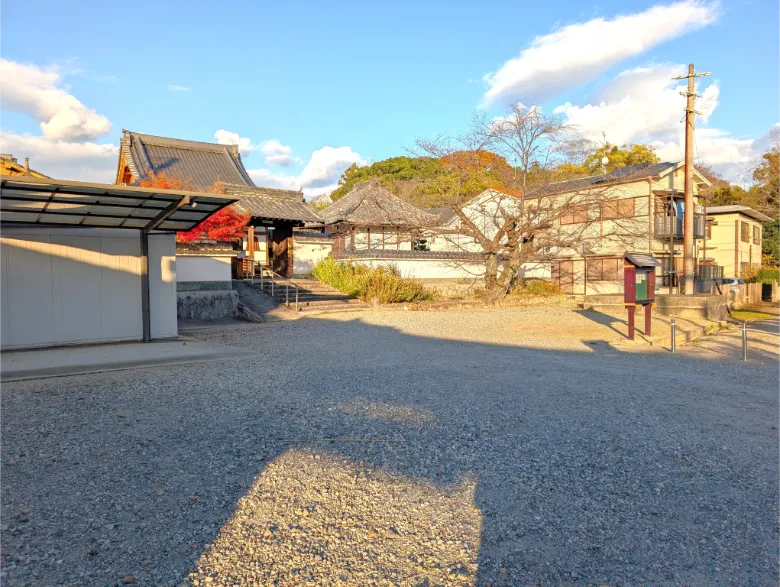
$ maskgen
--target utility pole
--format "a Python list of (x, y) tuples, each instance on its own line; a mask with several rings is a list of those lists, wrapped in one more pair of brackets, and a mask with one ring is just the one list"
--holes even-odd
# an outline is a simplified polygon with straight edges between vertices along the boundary
[(686, 92), (680, 93), (687, 98), (685, 113), (685, 125), (684, 210), (683, 235), (684, 261), (684, 295), (690, 295), (694, 293), (695, 262), (694, 251), (694, 227), (693, 170), (694, 148), (694, 129), (695, 115), (700, 113), (694, 110), (695, 100), (699, 95), (695, 93), (695, 78), (710, 75), (710, 72), (695, 73), (694, 64), (689, 64), (687, 75), (677, 76), (671, 79), (687, 79), (688, 87)]

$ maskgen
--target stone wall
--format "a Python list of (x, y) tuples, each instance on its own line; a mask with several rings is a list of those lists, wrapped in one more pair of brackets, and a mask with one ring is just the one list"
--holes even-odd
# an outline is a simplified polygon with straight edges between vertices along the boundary
[(220, 290), (191, 291), (177, 292), (177, 314), (179, 319), (213, 320), (220, 318), (238, 316), (238, 293), (233, 290), (224, 289)]

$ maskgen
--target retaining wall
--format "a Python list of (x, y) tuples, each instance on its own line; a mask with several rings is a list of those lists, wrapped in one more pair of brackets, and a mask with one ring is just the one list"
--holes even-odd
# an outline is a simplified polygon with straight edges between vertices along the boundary
[[(671, 316), (685, 318), (703, 318), (713, 321), (724, 321), (727, 316), (727, 296), (703, 294), (697, 294), (689, 296), (674, 294), (656, 294), (655, 303), (653, 311), (662, 316)], [(612, 314), (624, 311), (623, 294), (611, 295), (597, 295), (585, 296), (583, 303), (583, 308)]]
[(219, 290), (184, 291), (177, 292), (177, 315), (179, 319), (212, 320), (227, 317), (238, 317), (238, 293), (231, 289), (221, 289)]

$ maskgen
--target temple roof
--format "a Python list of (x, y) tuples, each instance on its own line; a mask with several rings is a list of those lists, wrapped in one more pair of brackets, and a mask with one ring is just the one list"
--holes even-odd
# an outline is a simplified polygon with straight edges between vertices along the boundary
[(157, 174), (164, 173), (169, 177), (177, 178), (188, 184), (194, 190), (209, 190), (215, 182), (221, 182), (249, 186), (255, 186), (242, 162), (237, 146), (183, 140), (142, 134), (124, 130), (120, 143), (120, 163), (118, 167), (116, 182), (121, 183), (123, 171), (122, 161), (128, 167), (135, 183), (149, 177), (150, 173)]
[(380, 184), (379, 180), (374, 179), (357, 185), (346, 195), (319, 213), (325, 224), (333, 224), (343, 222), (354, 225), (371, 226), (407, 226), (418, 227), (438, 225), (439, 221), (438, 217), (421, 210), (395, 196)]
[(226, 195), (237, 197), (238, 201), (235, 205), (238, 209), (255, 218), (262, 218), (272, 220), (285, 220), (306, 223), (320, 223), (321, 219), (316, 212), (305, 203), (301, 192), (296, 191), (225, 184), (225, 191)]

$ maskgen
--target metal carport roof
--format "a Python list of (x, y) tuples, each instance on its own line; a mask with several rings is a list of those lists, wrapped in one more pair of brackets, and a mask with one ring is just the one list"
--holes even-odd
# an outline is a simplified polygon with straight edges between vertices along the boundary
[(0, 220), (5, 223), (39, 224), (53, 226), (71, 226), (132, 229), (139, 230), (188, 231), (222, 208), (236, 201), (236, 197), (195, 192), (69, 181), (20, 176), (1, 175), (0, 180)]

